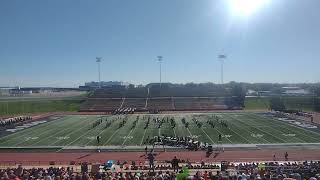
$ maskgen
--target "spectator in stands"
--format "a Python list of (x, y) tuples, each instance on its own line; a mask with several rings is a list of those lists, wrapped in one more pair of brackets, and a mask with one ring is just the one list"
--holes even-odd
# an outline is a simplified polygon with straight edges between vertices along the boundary
[(176, 157), (175, 155), (171, 162), (174, 172), (178, 172), (179, 168), (179, 161)]

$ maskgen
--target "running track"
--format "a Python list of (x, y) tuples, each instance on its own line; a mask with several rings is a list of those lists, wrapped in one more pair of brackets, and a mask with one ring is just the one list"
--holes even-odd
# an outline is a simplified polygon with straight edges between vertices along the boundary
[[(89, 153), (74, 153), (69, 153), (0, 153), (0, 163), (12, 163), (34, 165), (49, 165), (49, 161), (54, 161), (58, 164), (63, 165), (68, 165), (71, 161), (75, 161), (77, 163), (85, 162), (94, 163), (98, 162), (103, 163), (108, 160), (112, 160), (117, 161), (117, 160), (130, 162), (132, 159), (138, 162), (142, 162), (146, 161), (146, 159), (143, 152), (105, 152), (97, 153), (99, 152)], [(273, 161), (273, 154), (276, 154), (276, 161), (284, 161), (284, 154), (286, 150), (256, 150), (246, 151), (242, 150), (236, 151), (228, 151), (222, 152), (215, 157), (215, 154), (212, 154), (209, 158), (205, 157), (205, 152), (201, 151), (193, 152), (158, 152), (156, 156), (156, 160), (160, 162), (170, 160), (175, 156), (182, 160), (182, 159), (187, 160), (188, 159), (192, 162), (201, 162), (202, 160), (206, 162), (218, 162), (222, 161), (239, 162), (267, 161)], [(287, 150), (289, 156), (289, 161), (320, 160), (320, 150), (302, 149), (304, 150)]]

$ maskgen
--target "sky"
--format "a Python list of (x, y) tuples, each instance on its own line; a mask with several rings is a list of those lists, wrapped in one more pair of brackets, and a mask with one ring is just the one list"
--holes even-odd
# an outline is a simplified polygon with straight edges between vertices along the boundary
[(261, 5), (248, 13), (244, 13), (229, 0), (53, 0), (0, 0), (0, 86), (38, 86), (75, 87), (90, 81), (98, 81), (96, 57), (102, 57), (101, 70), (101, 80), (106, 81), (114, 80), (138, 84), (145, 84), (159, 81), (159, 64), (156, 60), (159, 55), (163, 56), (162, 71), (162, 82), (184, 83), (191, 82), (209, 82), (220, 83), (220, 63), (218, 59), (218, 54), (227, 54), (224, 65), (224, 81), (253, 82), (276, 82), (280, 83), (319, 82), (320, 72), (320, 0), (267, 0)]

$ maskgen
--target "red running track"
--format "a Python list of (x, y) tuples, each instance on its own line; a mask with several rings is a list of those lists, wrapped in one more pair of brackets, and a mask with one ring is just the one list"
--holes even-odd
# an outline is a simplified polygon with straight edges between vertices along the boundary
[[(85, 162), (94, 163), (98, 162), (103, 163), (108, 160), (121, 161), (128, 161), (128, 162), (132, 160), (140, 162), (146, 161), (146, 157), (145, 157), (143, 152), (96, 152), (92, 153), (0, 153), (0, 163), (14, 163), (18, 164), (41, 165), (48, 165), (51, 160), (57, 163), (55, 164), (68, 165), (71, 161), (75, 161), (77, 163)], [(218, 162), (222, 161), (239, 162), (267, 161), (273, 161), (273, 156), (275, 153), (277, 161), (283, 161), (286, 150), (265, 150), (245, 151), (230, 151), (222, 152), (217, 155), (213, 154), (207, 159), (205, 152), (201, 151), (193, 152), (157, 152), (156, 159), (158, 161), (163, 161), (170, 160), (176, 155), (179, 159), (188, 160), (192, 162), (201, 162), (202, 160), (206, 162)], [(320, 160), (320, 150), (307, 150), (288, 150), (289, 157), (289, 161)]]

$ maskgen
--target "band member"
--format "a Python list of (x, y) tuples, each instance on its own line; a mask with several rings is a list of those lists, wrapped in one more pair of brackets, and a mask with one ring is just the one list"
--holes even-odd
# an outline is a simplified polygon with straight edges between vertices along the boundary
[(95, 137), (97, 138), (97, 143), (100, 144), (100, 136)]

